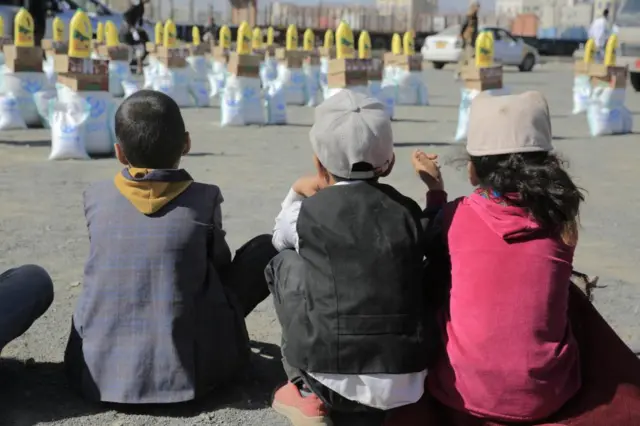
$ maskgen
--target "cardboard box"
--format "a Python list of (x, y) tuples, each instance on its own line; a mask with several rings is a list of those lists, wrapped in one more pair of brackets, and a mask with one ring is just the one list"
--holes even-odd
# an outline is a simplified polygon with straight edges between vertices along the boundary
[(395, 65), (399, 55), (397, 55), (391, 52), (385, 52), (383, 55), (383, 61), (385, 66), (388, 66)]
[(403, 70), (410, 71), (422, 71), (423, 58), (421, 54), (416, 54), (414, 55), (396, 55), (394, 65), (399, 68)]
[(467, 65), (461, 69), (461, 77), (464, 83), (464, 87), (481, 91), (495, 89), (501, 89), (503, 86), (503, 69), (501, 65), (497, 65), (489, 67), (476, 68), (475, 65)]
[(146, 42), (145, 46), (145, 50), (149, 53), (155, 53), (157, 48), (157, 46), (155, 43), (151, 42)]
[(74, 91), (109, 91), (109, 79), (108, 75), (97, 75), (75, 74), (59, 74), (57, 78), (58, 82), (68, 87)]
[(280, 47), (276, 45), (272, 45), (270, 46), (265, 46), (264, 51), (265, 49), (265, 56), (268, 57), (275, 57), (276, 51), (276, 50)]
[(0, 36), (0, 48), (1, 48), (5, 45), (9, 45), (13, 44), (13, 39), (9, 36)]
[(213, 58), (218, 62), (224, 63), (224, 64), (228, 63), (229, 59), (229, 55), (230, 53), (229, 49), (225, 49), (219, 46), (216, 46), (212, 51)]
[(60, 54), (67, 53), (68, 49), (68, 42), (60, 42), (54, 41), (50, 39), (43, 39), (41, 42), (41, 46), (43, 50), (47, 52), (51, 51), (55, 51), (55, 52)]
[(188, 55), (188, 50), (183, 47), (168, 48), (164, 46), (157, 46), (156, 49), (155, 56), (157, 60), (168, 68), (183, 68), (187, 66), (186, 58)]
[(303, 62), (308, 54), (309, 53), (301, 50), (288, 50), (285, 48), (276, 48), (275, 53), (275, 58), (289, 68), (302, 68)]
[(575, 75), (588, 75), (589, 73), (589, 69), (592, 64), (588, 63), (583, 62), (585, 61), (579, 60), (581, 61), (576, 61), (574, 64), (574, 71)]
[(109, 61), (107, 60), (86, 58), (88, 59), (70, 57), (67, 55), (56, 54), (54, 57), (54, 72), (61, 74), (72, 74), (95, 75), (108, 75), (108, 67)]
[(312, 51), (310, 52), (306, 52), (306, 56), (304, 59), (304, 63), (312, 66), (316, 66), (320, 65), (320, 57), (317, 51)]
[(188, 51), (190, 56), (203, 56), (207, 53), (211, 52), (211, 50), (210, 45), (209, 45), (205, 43), (201, 43), (200, 45), (191, 45), (193, 44), (188, 45)]
[(373, 81), (381, 81), (383, 76), (383, 63), (382, 59), (378, 58), (372, 58), (370, 59), (365, 59), (363, 60), (366, 66), (368, 80)]
[(368, 66), (367, 62), (360, 59), (331, 59), (328, 64), (327, 83), (329, 88), (343, 88), (355, 86), (368, 85), (367, 65)]
[(41, 47), (18, 47), (14, 45), (4, 45), (3, 49), (5, 57), (5, 64), (10, 71), (15, 72), (42, 72), (43, 54)]
[(330, 59), (334, 59), (336, 56), (336, 52), (335, 47), (330, 48), (320, 47), (319, 49), (318, 47), (318, 52), (321, 57), (327, 57)]
[(588, 74), (591, 78), (592, 86), (600, 86), (604, 84), (612, 88), (625, 88), (627, 84), (628, 72), (628, 66), (609, 66), (602, 64), (595, 64), (591, 63), (589, 67), (589, 72)]
[(228, 72), (240, 77), (259, 77), (260, 65), (262, 61), (262, 57), (254, 54), (246, 54), (240, 55), (235, 52), (230, 54), (227, 66)]
[(128, 45), (120, 45), (113, 47), (109, 47), (105, 45), (99, 45), (97, 51), (99, 56), (106, 58), (110, 60), (119, 61), (129, 61), (131, 51)]

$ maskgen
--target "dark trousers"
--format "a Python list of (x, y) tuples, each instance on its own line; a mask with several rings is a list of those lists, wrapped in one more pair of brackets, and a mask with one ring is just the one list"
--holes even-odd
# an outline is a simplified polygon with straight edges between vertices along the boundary
[(265, 278), (264, 270), (272, 259), (278, 254), (272, 243), (272, 235), (265, 234), (253, 238), (237, 250), (229, 268), (223, 272), (221, 277), (223, 285), (234, 298), (238, 307), (243, 313), (245, 317), (254, 310), (256, 306), (268, 297), (270, 293)]
[[(261, 235), (252, 239), (238, 249), (230, 266), (225, 271), (219, 271), (223, 285), (230, 303), (246, 317), (260, 303), (270, 294), (265, 280), (264, 271), (266, 266), (277, 253), (272, 244), (272, 235)], [(99, 400), (99, 391), (93, 382), (88, 380), (91, 375), (85, 363), (82, 347), (82, 339), (72, 321), (71, 330), (64, 358), (66, 373), (71, 385), (90, 399)], [(220, 327), (237, 327), (236, 324), (219, 324)]]
[(9, 270), (0, 275), (0, 351), (11, 341), (25, 333), (28, 329), (49, 307), (53, 300), (53, 284), (51, 278), (43, 268), (33, 265), (27, 265)]

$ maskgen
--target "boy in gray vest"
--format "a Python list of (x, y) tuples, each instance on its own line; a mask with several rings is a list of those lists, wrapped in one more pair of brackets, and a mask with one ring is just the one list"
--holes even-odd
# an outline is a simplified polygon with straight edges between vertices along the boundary
[(269, 293), (264, 276), (264, 269), (276, 252), (271, 244), (271, 236), (263, 235), (253, 239), (237, 251), (233, 262), (222, 226), (221, 204), (223, 199), (218, 186), (195, 182), (186, 170), (179, 168), (180, 158), (189, 152), (191, 142), (178, 106), (171, 98), (159, 92), (143, 90), (126, 99), (115, 114), (116, 157), (126, 167), (111, 180), (91, 185), (84, 194), (84, 205), (90, 240), (90, 252), (85, 268), (83, 287), (73, 318), (71, 334), (65, 356), (65, 364), (71, 381), (88, 399), (117, 403), (171, 403), (189, 401), (236, 378), (246, 364), (250, 353), (244, 319)]
[(310, 135), (317, 175), (297, 180), (283, 203), (275, 224), (273, 242), (279, 253), (265, 270), (282, 330), (283, 365), (290, 381), (276, 391), (272, 407), (298, 425), (329, 425), (331, 411), (357, 413), (370, 425), (380, 424), (387, 410), (417, 402), (423, 396), (428, 356), (423, 285), (424, 234), (421, 209), (416, 203), (378, 180), (391, 172), (395, 160), (391, 124), (382, 104), (375, 100), (348, 90), (342, 90), (315, 108), (315, 120)]

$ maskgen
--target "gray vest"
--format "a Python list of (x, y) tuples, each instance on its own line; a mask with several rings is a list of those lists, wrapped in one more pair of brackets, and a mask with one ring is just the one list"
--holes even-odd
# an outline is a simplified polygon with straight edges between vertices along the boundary
[(222, 242), (214, 240), (212, 232), (214, 213), (222, 199), (218, 187), (193, 182), (182, 194), (151, 216), (142, 214), (122, 195), (111, 181), (93, 185), (85, 192), (84, 201), (90, 240), (90, 254), (86, 265), (82, 292), (74, 316), (75, 327), (82, 340), (82, 350), (86, 367), (82, 383), (85, 394), (105, 402), (128, 403), (171, 403), (191, 400), (211, 388), (231, 379), (248, 360), (248, 337), (242, 313), (230, 304), (212, 260), (213, 246)]
[(310, 372), (342, 374), (406, 374), (425, 370), (428, 359), (428, 343), (425, 339), (424, 285), (423, 280), (424, 235), (421, 224), (421, 211), (417, 204), (388, 185), (362, 182), (350, 185), (332, 186), (303, 201), (297, 223), (300, 256), (304, 262), (303, 272), (280, 278), (289, 282), (289, 286), (303, 289), (303, 300), (290, 312), (278, 314), (291, 320), (282, 326), (286, 343), (283, 350), (287, 362), (294, 367)]

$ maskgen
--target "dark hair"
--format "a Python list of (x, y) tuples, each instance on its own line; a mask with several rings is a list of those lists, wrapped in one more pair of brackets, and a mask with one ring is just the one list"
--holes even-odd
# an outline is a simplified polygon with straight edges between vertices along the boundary
[(607, 7), (605, 10), (604, 8), (603, 15), (604, 17), (608, 17), (609, 15), (609, 10)]
[(577, 187), (563, 167), (563, 163), (554, 153), (542, 152), (530, 152), (499, 155), (470, 157), (481, 187), (498, 192), (507, 203), (525, 208), (542, 228), (551, 232), (558, 232), (565, 243), (575, 245), (577, 241), (580, 203), (585, 200), (581, 189)]
[(148, 90), (140, 90), (125, 100), (118, 109), (115, 116), (115, 132), (117, 140), (130, 164), (135, 167), (155, 169), (162, 169), (173, 168), (178, 161), (184, 151), (186, 136), (185, 125), (179, 107), (172, 98), (160, 92)]

